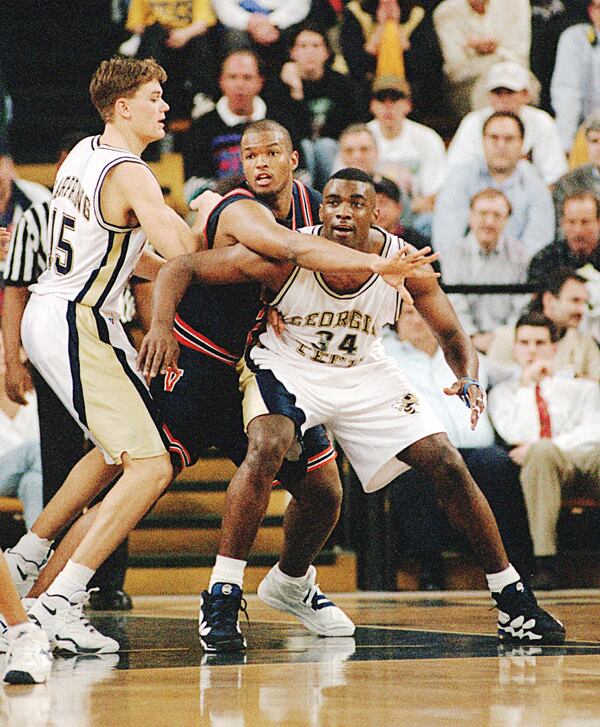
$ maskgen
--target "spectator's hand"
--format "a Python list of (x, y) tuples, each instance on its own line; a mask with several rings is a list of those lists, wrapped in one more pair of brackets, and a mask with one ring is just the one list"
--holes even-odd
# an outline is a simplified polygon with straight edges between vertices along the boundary
[(445, 387), (443, 390), (446, 395), (451, 396), (459, 396), (470, 409), (470, 421), (472, 431), (476, 428), (478, 421), (486, 406), (487, 397), (484, 389), (476, 382), (472, 379), (466, 378), (460, 378), (450, 387)]
[(552, 376), (554, 372), (554, 367), (551, 360), (540, 360), (532, 363), (523, 370), (521, 377), (521, 384), (524, 386), (534, 386), (541, 381), (542, 378)]
[(9, 399), (14, 402), (21, 405), (27, 405), (26, 393), (34, 389), (30, 371), (27, 365), (20, 361), (15, 361), (7, 365), (4, 374), (4, 380), (6, 392)]
[(8, 252), (9, 245), (11, 236), (10, 232), (4, 227), (0, 227), (0, 261), (4, 260)]
[(492, 342), (494, 338), (494, 331), (489, 331), (487, 332), (479, 332), (472, 335), (471, 338), (472, 341), (477, 350), (483, 353), (487, 353)]
[(267, 312), (267, 318), (268, 322), (271, 326), (278, 337), (282, 336), (285, 330), (285, 321), (283, 316), (277, 308), (269, 306)]
[(190, 209), (197, 212), (194, 222), (192, 226), (192, 231), (197, 235), (202, 237), (207, 220), (210, 213), (222, 199), (221, 195), (210, 190), (207, 190), (192, 200), (190, 204)]
[(246, 30), (256, 42), (262, 45), (269, 45), (275, 43), (279, 39), (280, 35), (278, 28), (269, 21), (268, 17), (260, 13), (252, 13), (247, 25)]
[(492, 38), (478, 37), (468, 39), (467, 46), (473, 49), (478, 55), (488, 55), (492, 54), (497, 50), (498, 44), (496, 40)]
[(177, 28), (170, 31), (166, 41), (168, 47), (176, 49), (184, 47), (192, 38), (203, 34), (208, 30), (208, 26), (202, 21), (198, 21), (183, 28)]
[(175, 338), (172, 327), (163, 323), (157, 323), (153, 322), (148, 332), (142, 341), (137, 358), (137, 369), (143, 373), (147, 383), (159, 373), (166, 374), (168, 369), (178, 372), (177, 366), (179, 351), (179, 346)]
[(531, 446), (531, 443), (524, 443), (518, 445), (508, 452), (510, 458), (516, 465), (521, 466), (523, 465), (526, 456)]
[(292, 97), (298, 100), (303, 99), (303, 83), (297, 63), (290, 61), (283, 64), (280, 75), (281, 81), (290, 87)]

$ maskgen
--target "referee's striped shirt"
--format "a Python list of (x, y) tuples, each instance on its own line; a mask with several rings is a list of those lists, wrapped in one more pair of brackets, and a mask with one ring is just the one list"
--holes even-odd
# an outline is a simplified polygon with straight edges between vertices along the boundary
[[(31, 205), (21, 216), (13, 231), (4, 270), (4, 286), (26, 287), (35, 283), (48, 266), (48, 258), (50, 251), (50, 237), (48, 230), (50, 211), (50, 200)], [(119, 316), (122, 323), (130, 323), (135, 316), (135, 303), (131, 289), (127, 285), (121, 298), (119, 306)]]
[(36, 282), (38, 278), (47, 267), (50, 242), (48, 232), (49, 210), (50, 201), (45, 201), (31, 206), (23, 212), (13, 231), (4, 270), (4, 285), (9, 286), (28, 286)]

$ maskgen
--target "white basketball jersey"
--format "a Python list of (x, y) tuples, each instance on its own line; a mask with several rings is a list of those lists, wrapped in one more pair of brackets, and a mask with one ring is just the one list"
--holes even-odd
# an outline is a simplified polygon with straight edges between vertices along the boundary
[(30, 289), (38, 295), (52, 295), (86, 305), (111, 315), (118, 311), (119, 299), (140, 257), (146, 241), (146, 234), (139, 228), (119, 227), (106, 222), (103, 218), (100, 203), (101, 188), (108, 172), (120, 163), (131, 162), (146, 165), (143, 161), (131, 152), (100, 144), (99, 136), (84, 138), (73, 149), (60, 167), (55, 181), (50, 209), (49, 232), (52, 240), (48, 268)]
[[(391, 287), (378, 275), (374, 273), (356, 292), (341, 294), (329, 288), (322, 274), (296, 267), (272, 303), (285, 318), (285, 331), (281, 337), (277, 336), (270, 326), (260, 336), (256, 357), (260, 356), (260, 345), (293, 361), (312, 361), (336, 367), (351, 367), (361, 362), (377, 342), (383, 325), (394, 322), (399, 317), (401, 300), (397, 291)], [(400, 238), (377, 228), (386, 237), (381, 256), (386, 258), (394, 256), (405, 243)], [(301, 232), (319, 235), (323, 225), (301, 228)]]

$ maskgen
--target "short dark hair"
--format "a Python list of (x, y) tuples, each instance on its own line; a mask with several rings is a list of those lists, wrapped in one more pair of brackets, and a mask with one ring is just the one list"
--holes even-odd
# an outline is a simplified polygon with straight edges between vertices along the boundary
[(263, 119), (251, 123), (244, 129), (240, 141), (240, 147), (243, 145), (244, 139), (249, 133), (276, 132), (280, 133), (282, 135), (284, 145), (290, 154), (293, 152), (293, 145), (289, 131), (280, 123), (270, 119)]
[(561, 266), (552, 270), (540, 285), (539, 292), (542, 293), (548, 292), (557, 297), (560, 293), (563, 287), (568, 280), (575, 280), (585, 284), (587, 281), (573, 269), (563, 266)]
[(483, 125), (482, 133), (485, 137), (486, 130), (490, 123), (496, 119), (501, 118), (508, 118), (514, 120), (518, 127), (521, 139), (523, 139), (525, 135), (525, 130), (523, 122), (520, 117), (516, 114), (510, 111), (498, 111), (491, 114), (486, 120)]
[(401, 195), (399, 186), (392, 180), (386, 177), (382, 177), (375, 181), (375, 190), (377, 194), (381, 194), (393, 201), (399, 204), (401, 203)]
[(328, 182), (334, 179), (362, 182), (371, 185), (375, 191), (375, 183), (372, 176), (365, 172), (357, 168), (350, 167), (341, 169), (330, 176)]
[(296, 27), (298, 28), (293, 34), (289, 45), (289, 49), (293, 48), (299, 36), (303, 32), (309, 32), (317, 34), (322, 37), (326, 48), (329, 54), (329, 58), (327, 59), (326, 64), (329, 63), (333, 55), (333, 51), (330, 42), (326, 33), (320, 25), (314, 21), (309, 20)]
[(526, 326), (539, 327), (543, 327), (547, 328), (550, 334), (551, 342), (556, 343), (559, 339), (559, 333), (555, 324), (542, 313), (536, 310), (530, 310), (522, 314), (517, 321), (515, 325), (515, 333), (520, 328)]

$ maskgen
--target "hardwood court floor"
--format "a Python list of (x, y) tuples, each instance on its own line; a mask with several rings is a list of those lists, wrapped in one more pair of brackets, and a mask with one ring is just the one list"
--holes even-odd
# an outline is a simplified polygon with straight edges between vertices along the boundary
[(247, 598), (251, 624), (243, 626), (250, 646), (245, 654), (203, 656), (197, 641), (197, 597), (136, 597), (134, 611), (123, 615), (97, 614), (92, 620), (100, 628), (120, 640), (124, 650), (118, 655), (57, 658), (48, 685), (0, 688), (0, 725), (10, 727), (183, 727), (355, 727), (405, 727), (600, 727), (600, 594), (596, 591), (563, 591), (542, 599), (545, 606), (567, 624), (568, 640), (564, 647), (499, 647), (494, 636), (495, 614), (485, 593), (454, 592), (424, 599), (424, 594), (349, 594), (335, 599), (357, 623), (355, 638), (315, 638), (291, 618), (265, 607), (253, 596)]

